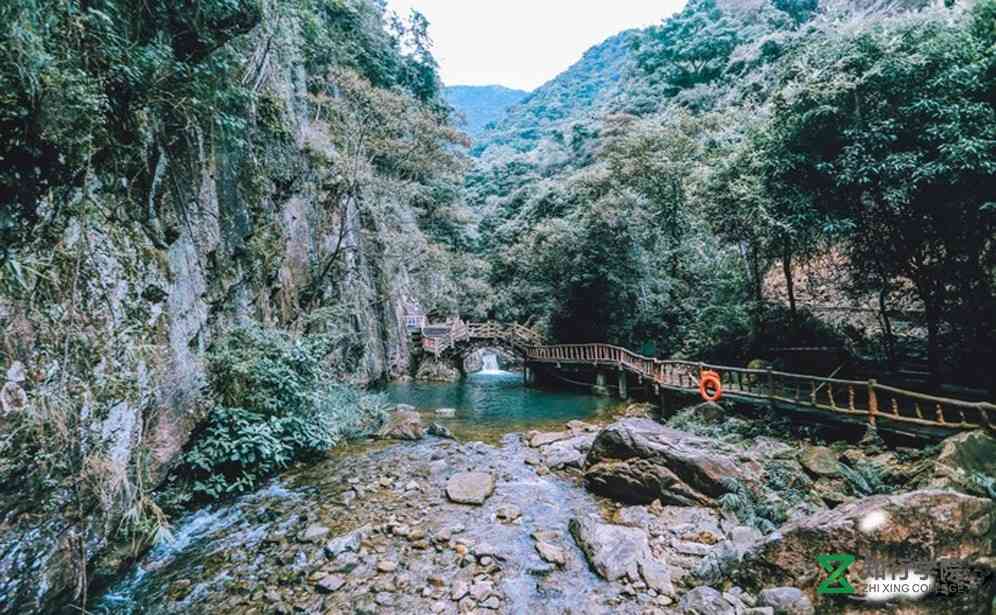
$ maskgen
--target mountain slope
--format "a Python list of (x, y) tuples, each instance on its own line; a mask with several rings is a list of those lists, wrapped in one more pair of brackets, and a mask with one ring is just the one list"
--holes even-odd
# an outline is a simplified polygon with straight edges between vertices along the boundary
[(489, 147), (495, 145), (512, 145), (516, 150), (525, 151), (533, 149), (544, 135), (558, 133), (562, 136), (570, 132), (574, 122), (591, 121), (614, 109), (616, 104), (633, 85), (636, 65), (633, 50), (635, 42), (643, 33), (639, 30), (628, 30), (612, 37), (588, 50), (578, 62), (531, 94), (509, 110), (496, 124), (485, 132), (475, 152), (482, 153)]
[(489, 124), (499, 121), (508, 109), (528, 96), (528, 92), (495, 85), (489, 86), (452, 86), (444, 88), (444, 96), (446, 100), (465, 120), (464, 130), (473, 138), (478, 138), (485, 130)]

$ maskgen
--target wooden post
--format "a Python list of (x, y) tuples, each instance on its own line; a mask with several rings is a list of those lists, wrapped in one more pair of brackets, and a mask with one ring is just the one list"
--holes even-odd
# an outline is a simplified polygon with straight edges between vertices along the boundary
[(620, 400), (628, 400), (628, 386), (627, 375), (626, 371), (621, 368), (618, 371), (618, 392)]
[(878, 412), (878, 404), (877, 395), (875, 389), (877, 383), (875, 379), (868, 380), (868, 392), (869, 414), (868, 422), (873, 428), (876, 427), (876, 416)]
[(996, 416), (996, 405), (983, 402), (979, 404), (982, 426), (985, 429), (992, 430), (996, 429), (996, 425), (992, 423), (992, 417)]
[(774, 397), (773, 393), (774, 379), (773, 372), (771, 368), (766, 368), (767, 374), (767, 389), (769, 402), (769, 406), (773, 409), (775, 404), (774, 403)]

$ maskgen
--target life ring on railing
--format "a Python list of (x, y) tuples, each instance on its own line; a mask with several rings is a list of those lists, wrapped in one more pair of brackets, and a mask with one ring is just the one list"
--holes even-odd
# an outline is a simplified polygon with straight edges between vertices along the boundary
[(720, 375), (716, 371), (707, 370), (700, 373), (699, 391), (703, 399), (708, 402), (717, 402), (722, 396), (722, 387)]

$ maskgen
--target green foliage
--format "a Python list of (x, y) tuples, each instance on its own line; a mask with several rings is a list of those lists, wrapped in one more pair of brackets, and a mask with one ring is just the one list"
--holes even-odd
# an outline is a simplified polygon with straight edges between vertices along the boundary
[(894, 491), (894, 487), (885, 483), (882, 477), (881, 470), (873, 464), (859, 464), (853, 467), (841, 463), (839, 467), (841, 475), (846, 479), (855, 495), (861, 497), (878, 494), (886, 494)]
[(429, 50), (428, 22), (419, 12), (413, 12), (407, 23), (397, 18), (387, 19), (383, 3), (366, 0), (302, 0), (299, 6), (308, 72), (312, 77), (312, 89), (316, 91), (324, 87), (324, 72), (331, 67), (354, 70), (378, 88), (400, 88), (421, 102), (435, 104), (442, 110), (440, 96), (442, 87), (437, 74), (437, 65)]
[(819, 7), (819, 0), (773, 0), (774, 7), (790, 15), (796, 23), (803, 23), (812, 17)]
[(296, 461), (322, 454), (345, 438), (355, 437), (377, 426), (385, 411), (385, 405), (380, 397), (365, 395), (351, 387), (334, 383), (326, 374), (325, 358), (328, 352), (328, 339), (321, 337), (296, 339), (288, 334), (254, 326), (232, 331), (209, 353), (210, 389), (215, 405), (194, 433), (171, 480), (176, 485), (186, 485), (195, 498), (216, 499), (254, 489), (260, 480)]
[(639, 57), (640, 66), (656, 78), (666, 81), (674, 91), (715, 80), (721, 75), (733, 50), (740, 42), (740, 32), (743, 27), (736, 19), (722, 13), (715, 0), (691, 0), (678, 15), (665, 21), (662, 25), (650, 29), (648, 36), (642, 41)]
[[(798, 56), (761, 145), (766, 159), (764, 174), (770, 193), (787, 194), (807, 225), (821, 226), (836, 245), (846, 247), (853, 282), (858, 288), (887, 289), (908, 281), (925, 310), (931, 373), (938, 377), (943, 362), (940, 337), (944, 326), (951, 326), (959, 364), (990, 363), (994, 336), (992, 271), (996, 270), (996, 251), (991, 240), (996, 232), (996, 209), (990, 205), (996, 185), (996, 106), (992, 94), (996, 86), (991, 39), (975, 35), (986, 18), (986, 5), (979, 5), (972, 21), (952, 21), (917, 15), (826, 38), (807, 48)], [(834, 71), (818, 70), (830, 64)]]
[(193, 3), (163, 0), (139, 3), (117, 0), (55, 2), (48, 0), (14, 0), (0, 5), (0, 133), (5, 137), (0, 144), (0, 241), (6, 250), (22, 243), (27, 229), (39, 223), (39, 200), (77, 188), (89, 172), (109, 168), (146, 189), (156, 168), (146, 156), (149, 143), (158, 139), (167, 144), (178, 135), (169, 133), (195, 119), (216, 123), (220, 128), (239, 130), (238, 114), (246, 96), (242, 87), (229, 78), (240, 63), (233, 54), (222, 51), (230, 41), (254, 28), (261, 16), (256, 0), (199, 0)]

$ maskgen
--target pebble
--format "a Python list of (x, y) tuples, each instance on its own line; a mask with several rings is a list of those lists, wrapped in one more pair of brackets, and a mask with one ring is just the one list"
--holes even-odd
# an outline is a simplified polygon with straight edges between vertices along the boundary
[(335, 592), (342, 588), (345, 584), (346, 580), (343, 576), (336, 574), (332, 574), (324, 577), (318, 581), (317, 586), (320, 590), (331, 593), (331, 592)]
[(377, 569), (381, 572), (387, 573), (395, 571), (398, 567), (398, 563), (394, 561), (390, 560), (380, 560), (377, 565)]
[(482, 607), (493, 610), (497, 610), (500, 606), (500, 601), (497, 597), (493, 596), (481, 603)]

